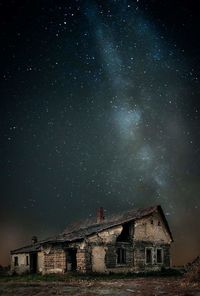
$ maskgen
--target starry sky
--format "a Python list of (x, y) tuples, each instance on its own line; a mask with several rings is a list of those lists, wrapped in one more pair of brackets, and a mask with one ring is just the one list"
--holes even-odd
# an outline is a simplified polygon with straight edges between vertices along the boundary
[(199, 92), (200, 27), (197, 1), (129, 0), (92, 0), (56, 1), (50, 0), (32, 1), (1, 0), (0, 5), (1, 39), (0, 56), (0, 133), (1, 137), (0, 152), (0, 231), (1, 235), (0, 254), (0, 264), (4, 265), (9, 263), (9, 251), (30, 242), (32, 235), (36, 235), (41, 239), (61, 232), (67, 224), (73, 221), (93, 217), (97, 208), (102, 205), (108, 214), (139, 207), (161, 204), (167, 217), (175, 240), (172, 251), (173, 264), (183, 264), (195, 258), (200, 252), (200, 161), (199, 140), (200, 111)]

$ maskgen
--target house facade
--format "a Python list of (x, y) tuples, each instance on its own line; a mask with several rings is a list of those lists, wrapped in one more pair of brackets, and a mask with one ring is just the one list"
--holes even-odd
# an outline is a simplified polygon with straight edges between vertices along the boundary
[(90, 225), (73, 230), (66, 231), (56, 237), (51, 238), (38, 242), (35, 237), (30, 245), (11, 251), (11, 271), (16, 273), (33, 272), (38, 272), (43, 274), (54, 273), (63, 273), (73, 271), (84, 273), (90, 272), (103, 273), (117, 272), (119, 273), (151, 271), (158, 271), (162, 268), (170, 268), (171, 264), (170, 251), (170, 246), (173, 241), (171, 232), (161, 206), (157, 206), (148, 208), (130, 211), (109, 219), (105, 219), (102, 207), (98, 211), (97, 218), (97, 222)]

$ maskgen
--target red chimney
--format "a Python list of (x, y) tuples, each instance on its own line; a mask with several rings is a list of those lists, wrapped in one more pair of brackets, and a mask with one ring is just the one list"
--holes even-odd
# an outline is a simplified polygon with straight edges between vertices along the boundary
[(97, 209), (97, 223), (102, 223), (103, 222), (105, 218), (104, 215), (104, 211), (103, 207), (101, 207)]

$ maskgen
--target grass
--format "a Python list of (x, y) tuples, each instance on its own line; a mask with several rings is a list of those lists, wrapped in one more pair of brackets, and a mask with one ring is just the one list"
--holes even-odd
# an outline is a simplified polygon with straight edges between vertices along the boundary
[(10, 282), (8, 281), (17, 282), (29, 282), (33, 281), (38, 282), (42, 281), (49, 282), (60, 282), (81, 280), (92, 281), (110, 280), (115, 279), (128, 279), (142, 277), (159, 277), (180, 276), (182, 275), (180, 271), (175, 269), (167, 269), (160, 272), (157, 271), (153, 272), (127, 273), (125, 275), (124, 273), (120, 273), (100, 274), (96, 273), (86, 274), (75, 273), (57, 274), (50, 274), (44, 275), (38, 274), (34, 274), (12, 275), (1, 275), (0, 278), (0, 282)]

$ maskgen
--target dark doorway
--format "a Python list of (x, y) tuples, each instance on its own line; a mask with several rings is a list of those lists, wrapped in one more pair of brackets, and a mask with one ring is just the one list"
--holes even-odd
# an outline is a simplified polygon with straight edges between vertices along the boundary
[(36, 253), (31, 253), (30, 256), (30, 272), (32, 273), (36, 273), (37, 271), (37, 253), (35, 252)]
[(66, 261), (67, 265), (67, 271), (76, 271), (77, 267), (77, 261), (76, 257), (77, 249), (73, 248), (68, 248), (66, 254), (67, 254), (66, 258), (67, 262)]

